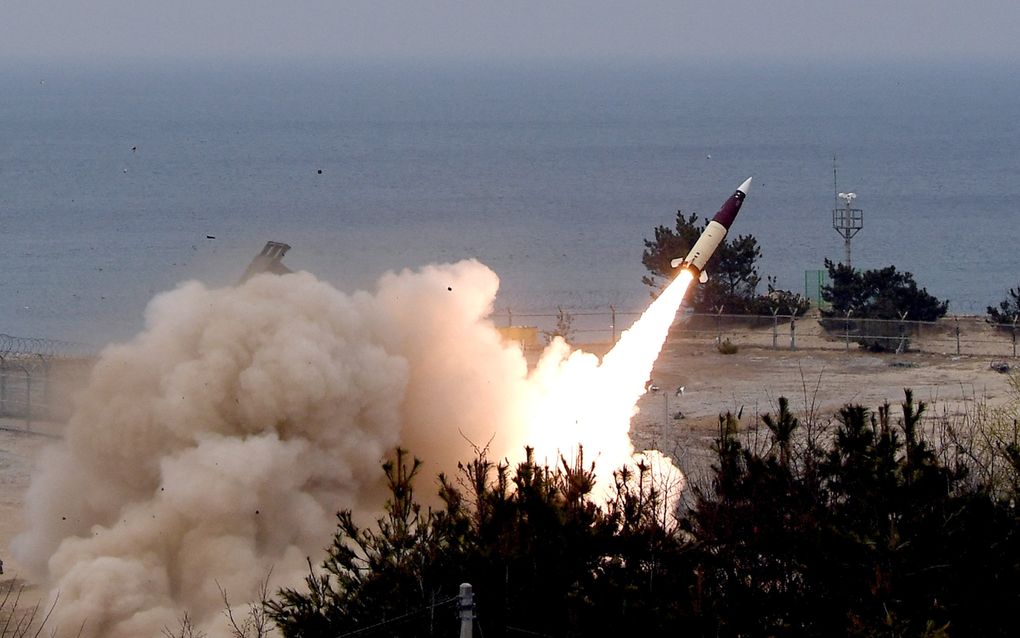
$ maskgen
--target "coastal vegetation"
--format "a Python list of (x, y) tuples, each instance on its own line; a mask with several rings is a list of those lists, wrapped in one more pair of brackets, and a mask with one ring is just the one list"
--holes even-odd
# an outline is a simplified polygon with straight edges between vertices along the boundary
[(998, 307), (987, 306), (987, 315), (989, 322), (997, 324), (1007, 324), (1014, 325), (1020, 317), (1020, 285), (1016, 288), (1010, 288), (1007, 297), (999, 302)]
[(615, 472), (613, 485), (595, 485), (594, 465), (580, 454), (551, 468), (531, 457), (515, 467), (488, 459), (483, 449), (454, 476), (438, 476), (437, 506), (427, 507), (414, 496), (421, 463), (400, 449), (384, 466), (389, 491), (383, 517), (371, 525), (358, 524), (350, 510), (338, 514), (338, 527), (324, 563), (310, 571), (304, 587), (284, 590), (265, 604), (284, 636), (388, 635), (393, 636), (450, 636), (457, 626), (452, 604), (462, 581), (474, 584), (477, 625), (485, 636), (578, 636), (666, 632), (700, 636), (1014, 636), (1020, 629), (1014, 610), (1020, 588), (1020, 531), (1015, 504), (1020, 495), (1020, 461), (1015, 414), (985, 415), (996, 424), (930, 417), (908, 390), (900, 409), (846, 405), (829, 421), (799, 421), (785, 399), (748, 429), (732, 413), (720, 416), (709, 475), (691, 483), (677, 504), (644, 464)]
[(844, 317), (849, 311), (855, 317), (878, 319), (909, 319), (915, 321), (934, 321), (944, 316), (948, 310), (949, 302), (937, 299), (924, 288), (918, 288), (912, 273), (899, 271), (892, 265), (880, 269), (860, 270), (826, 259), (824, 263), (828, 273), (830, 283), (821, 287), (821, 296), (829, 307), (821, 312), (824, 317)]
[(857, 320), (881, 320), (868, 322), (867, 335), (857, 336), (856, 341), (861, 347), (874, 351), (905, 351), (909, 346), (909, 338), (900, 322), (908, 320), (931, 322), (945, 316), (950, 302), (938, 299), (916, 284), (912, 273), (899, 271), (892, 265), (880, 269), (860, 270), (826, 259), (825, 263), (830, 283), (821, 287), (821, 296), (826, 305), (821, 311), (823, 328), (850, 331), (848, 324)]

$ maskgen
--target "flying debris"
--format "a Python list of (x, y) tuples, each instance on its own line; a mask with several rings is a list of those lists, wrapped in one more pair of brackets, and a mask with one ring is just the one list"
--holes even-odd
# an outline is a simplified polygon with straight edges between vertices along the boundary
[(752, 178), (748, 177), (726, 201), (708, 224), (686, 257), (673, 259), (670, 264), (673, 268), (680, 267), (691, 272), (693, 276), (701, 283), (707, 282), (708, 276), (704, 269), (705, 265), (723, 240), (735, 218), (751, 186)]

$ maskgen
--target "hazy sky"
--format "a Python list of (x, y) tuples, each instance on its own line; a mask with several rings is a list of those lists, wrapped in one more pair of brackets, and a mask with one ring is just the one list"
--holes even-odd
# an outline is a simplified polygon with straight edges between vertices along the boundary
[(943, 61), (981, 58), (1007, 62), (1020, 59), (1020, 3), (1015, 0), (777, 0), (570, 1), (338, 0), (0, 0), (0, 59), (10, 61), (53, 58), (81, 61), (119, 59), (345, 59), (476, 60), (733, 59), (814, 61), (899, 58)]

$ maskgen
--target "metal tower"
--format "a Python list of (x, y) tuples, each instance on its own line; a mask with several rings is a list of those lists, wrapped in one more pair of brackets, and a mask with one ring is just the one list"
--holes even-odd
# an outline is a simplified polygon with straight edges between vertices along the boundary
[[(852, 268), (851, 253), (851, 239), (863, 228), (863, 210), (852, 206), (857, 196), (854, 192), (837, 192), (835, 159), (833, 168), (834, 180), (833, 228), (844, 238), (845, 250), (845, 264), (848, 268)], [(844, 205), (838, 204), (841, 199)]]

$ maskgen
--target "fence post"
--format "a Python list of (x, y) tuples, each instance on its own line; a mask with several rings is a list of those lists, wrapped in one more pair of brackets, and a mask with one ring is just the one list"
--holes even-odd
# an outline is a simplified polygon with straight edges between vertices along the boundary
[(954, 316), (955, 324), (956, 351), (957, 356), (961, 355), (960, 336), (960, 332), (959, 320), (958, 316)]
[(850, 317), (852, 313), (852, 309), (848, 309), (846, 313), (845, 322), (845, 341), (846, 351), (849, 352), (850, 350)]
[(472, 585), (468, 583), (464, 583), (460, 585), (458, 600), (458, 608), (460, 621), (460, 638), (472, 638), (474, 615), (474, 609)]
[(615, 306), (611, 304), (610, 306), (611, 314), (611, 343), (614, 344), (616, 343), (616, 310)]
[(0, 417), (7, 417), (7, 388), (6, 390), (7, 372), (6, 359), (2, 356), (0, 356)]
[(722, 343), (721, 330), (721, 315), (723, 312), (725, 306), (721, 305), (718, 308), (716, 316), (716, 342), (718, 346)]
[(779, 308), (778, 306), (773, 309), (772, 344), (772, 349), (777, 349), (778, 345), (778, 316)]
[(32, 420), (32, 381), (30, 373), (27, 369), (23, 368), (26, 378), (26, 429), (31, 430)]
[(40, 365), (43, 375), (42, 381), (43, 387), (42, 393), (43, 397), (43, 403), (42, 410), (44, 419), (48, 419), (50, 416), (50, 398), (49, 361), (42, 354), (38, 354), (40, 361)]
[(899, 343), (896, 350), (896, 354), (902, 354), (906, 349), (906, 342), (905, 321), (908, 311), (904, 311), (900, 316), (900, 320), (898, 325), (899, 339)]
[(1014, 359), (1017, 356), (1016, 351), (1016, 332), (1017, 322), (1019, 318), (1020, 320), (1020, 315), (1015, 315), (1013, 319), (1011, 332), (1012, 334), (1012, 352)]
[(794, 310), (791, 315), (790, 332), (790, 350), (796, 350), (796, 310)]
[(507, 327), (510, 328), (513, 326), (512, 317), (512, 313), (511, 309), (507, 306)]

